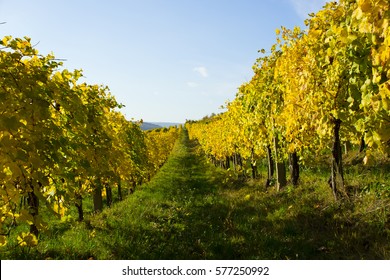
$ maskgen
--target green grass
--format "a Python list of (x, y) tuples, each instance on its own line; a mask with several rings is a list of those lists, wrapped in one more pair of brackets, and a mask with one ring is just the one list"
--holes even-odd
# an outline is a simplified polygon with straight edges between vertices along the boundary
[(262, 180), (242, 182), (234, 172), (222, 170), (211, 165), (198, 153), (196, 144), (183, 134), (169, 159), (152, 181), (142, 186), (132, 195), (97, 215), (88, 214), (84, 222), (79, 223), (71, 220), (65, 222), (51, 221), (47, 232), (41, 234), (39, 245), (35, 248), (15, 248), (2, 251), (2, 258), (21, 259), (224, 259), (390, 259), (390, 201), (388, 188), (390, 179), (388, 173), (377, 173), (372, 177), (369, 170), (350, 168), (346, 178), (353, 184), (353, 194), (349, 200), (335, 202), (327, 182), (327, 171), (307, 170), (302, 173), (300, 187), (289, 186), (277, 193), (273, 188), (264, 189)]

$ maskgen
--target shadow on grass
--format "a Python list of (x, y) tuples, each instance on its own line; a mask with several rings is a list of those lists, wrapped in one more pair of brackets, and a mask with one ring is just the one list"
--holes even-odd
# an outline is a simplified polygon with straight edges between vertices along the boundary
[[(236, 224), (235, 235), (242, 237), (242, 246), (238, 248), (240, 255), (247, 259), (372, 259), (386, 259), (390, 258), (389, 236), (386, 232), (386, 226), (364, 221), (347, 221), (340, 215), (344, 211), (336, 208), (329, 208), (323, 211), (319, 209), (315, 211), (306, 211), (302, 209), (290, 215), (287, 209), (276, 207), (272, 210), (272, 206), (268, 205), (267, 209), (259, 213), (259, 208), (250, 207), (245, 204), (238, 204), (233, 214), (232, 224)], [(243, 223), (241, 218), (247, 216), (250, 222)], [(251, 217), (247, 215), (252, 211), (258, 211)]]

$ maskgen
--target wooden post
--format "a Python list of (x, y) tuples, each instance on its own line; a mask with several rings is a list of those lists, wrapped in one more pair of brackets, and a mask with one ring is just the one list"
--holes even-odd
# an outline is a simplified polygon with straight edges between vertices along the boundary
[(287, 185), (286, 172), (286, 168), (285, 163), (282, 158), (281, 160), (278, 155), (278, 153), (279, 145), (277, 137), (274, 137), (275, 160), (276, 164), (275, 166), (276, 176), (276, 183), (277, 191), (278, 191), (282, 188)]
[(289, 163), (290, 175), (291, 183), (295, 186), (299, 185), (298, 184), (299, 176), (299, 166), (298, 157), (296, 152), (294, 152), (289, 154)]
[(102, 192), (102, 188), (100, 180), (98, 180), (100, 179), (96, 180), (96, 184), (93, 192), (93, 196), (94, 210), (95, 213), (100, 212), (102, 211), (103, 207)]
[(341, 191), (344, 187), (343, 169), (342, 160), (342, 152), (340, 138), (340, 133), (339, 135), (341, 124), (341, 119), (334, 119), (333, 138), (332, 155), (331, 174), (331, 178), (329, 183), (336, 201), (342, 193)]

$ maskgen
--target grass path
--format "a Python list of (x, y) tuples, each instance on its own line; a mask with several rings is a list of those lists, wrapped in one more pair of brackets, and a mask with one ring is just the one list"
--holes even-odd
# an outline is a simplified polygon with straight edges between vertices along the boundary
[(325, 178), (322, 183), (316, 176), (302, 177), (301, 186), (296, 188), (291, 187), (278, 193), (271, 189), (265, 190), (257, 184), (240, 183), (234, 180), (228, 173), (207, 163), (204, 158), (196, 153), (196, 144), (188, 139), (188, 135), (184, 133), (177, 143), (170, 158), (153, 179), (123, 201), (97, 215), (88, 217), (86, 221), (81, 223), (58, 223), (50, 225), (49, 231), (43, 234), (37, 249), (15, 252), (10, 258), (46, 259), (208, 259), (390, 259), (390, 236), (387, 210), (364, 213), (353, 205), (334, 203)]
[[(101, 218), (94, 221), (93, 226), (98, 227), (103, 236), (113, 233), (116, 242), (108, 245), (109, 258), (130, 259), (193, 259), (228, 258), (240, 258), (232, 246), (227, 246), (228, 226), (225, 221), (229, 214), (229, 202), (218, 194), (226, 175), (216, 170), (195, 153), (196, 146), (183, 134), (183, 138), (176, 146), (172, 156), (166, 164), (151, 182), (137, 192), (125, 202), (106, 212)], [(102, 225), (98, 226), (100, 221)]]

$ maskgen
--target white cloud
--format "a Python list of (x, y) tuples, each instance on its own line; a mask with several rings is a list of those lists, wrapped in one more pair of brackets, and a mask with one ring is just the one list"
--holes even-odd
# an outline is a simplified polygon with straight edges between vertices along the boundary
[(309, 18), (308, 14), (313, 12), (315, 13), (319, 11), (329, 0), (289, 0), (298, 15), (303, 19), (305, 19)]
[(198, 85), (198, 84), (194, 82), (187, 82), (188, 87), (194, 88), (199, 86)]
[(206, 68), (206, 67), (201, 66), (199, 67), (192, 68), (194, 69), (192, 70), (198, 73), (203, 77), (205, 78), (208, 77), (208, 72)]

